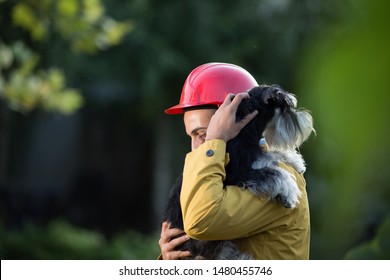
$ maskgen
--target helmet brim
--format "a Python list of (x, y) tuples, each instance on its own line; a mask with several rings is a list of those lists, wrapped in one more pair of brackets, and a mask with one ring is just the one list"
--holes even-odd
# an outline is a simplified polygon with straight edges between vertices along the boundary
[(221, 104), (221, 102), (217, 101), (213, 102), (211, 102), (196, 104), (179, 104), (169, 108), (164, 111), (167, 114), (173, 115), (176, 114), (183, 114), (184, 112), (193, 108), (194, 110), (199, 109), (217, 109)]
[(182, 114), (184, 113), (183, 108), (183, 106), (179, 104), (177, 105), (176, 105), (165, 110), (164, 112), (167, 114), (171, 115), (178, 114)]

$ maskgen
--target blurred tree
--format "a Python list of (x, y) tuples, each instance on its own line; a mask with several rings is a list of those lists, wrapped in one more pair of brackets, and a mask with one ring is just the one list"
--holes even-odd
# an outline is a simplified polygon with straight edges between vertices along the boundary
[(390, 260), (390, 217), (387, 217), (384, 221), (379, 227), (375, 236), (372, 240), (362, 243), (348, 251), (345, 255), (345, 259), (355, 259), (368, 260), (366, 259), (375, 260)]
[[(313, 258), (343, 258), (346, 251), (359, 244), (372, 239), (375, 233), (390, 212), (390, 181), (389, 140), (390, 131), (387, 122), (388, 116), (387, 107), (390, 100), (387, 91), (388, 72), (390, 65), (390, 38), (387, 28), (390, 24), (387, 12), (390, 8), (389, 2), (380, 0), (371, 1), (362, 0), (355, 1), (343, 23), (336, 25), (326, 33), (314, 38), (309, 49), (307, 59), (301, 72), (301, 91), (306, 93), (307, 101), (313, 110), (318, 134), (315, 151), (309, 149), (313, 154), (312, 160), (315, 177), (311, 178), (310, 185), (316, 186), (312, 191), (313, 202), (312, 206), (313, 234)], [(367, 253), (366, 258), (373, 257)]]
[(58, 112), (66, 114), (70, 114), (82, 106), (82, 98), (78, 90), (65, 88), (64, 76), (61, 70), (53, 68), (47, 71), (42, 70), (36, 71), (36, 66), (38, 62), (38, 55), (34, 53), (20, 41), (8, 46), (0, 42), (0, 70), (2, 70), (0, 77), (0, 97), (6, 101), (11, 109), (24, 113), (27, 113), (37, 108), (41, 108), (50, 112)]
[[(118, 17), (130, 16), (135, 22), (135, 28), (132, 36), (125, 39), (125, 43), (119, 46), (115, 52), (107, 52), (112, 62), (122, 70), (111, 73), (118, 79), (129, 81), (138, 95), (137, 112), (147, 119), (154, 119), (162, 113), (165, 108), (178, 101), (182, 86), (189, 71), (202, 63), (213, 61), (222, 61), (234, 63), (244, 66), (256, 77), (259, 83), (277, 82), (290, 89), (295, 86), (291, 73), (300, 62), (301, 56), (299, 50), (308, 35), (320, 32), (329, 22), (340, 18), (349, 1), (337, 1), (333, 0), (321, 1), (303, 0), (297, 1), (285, 0), (281, 1), (267, 0), (245, 0), (239, 5), (234, 0), (202, 1), (153, 0), (145, 1), (123, 1), (115, 0), (107, 3)], [(107, 59), (95, 62), (101, 65), (106, 65)], [(91, 71), (95, 72), (105, 67), (95, 67)], [(121, 9), (114, 9), (120, 5)]]
[(137, 232), (132, 230), (128, 230), (118, 235), (112, 240), (106, 240), (101, 234), (97, 232), (76, 227), (68, 222), (63, 220), (56, 220), (43, 227), (28, 223), (24, 224), (20, 230), (16, 231), (15, 230), (7, 231), (0, 223), (0, 259), (16, 259), (33, 260), (37, 259), (48, 260), (52, 259), (65, 260), (83, 260), (100, 259), (105, 260), (128, 259), (154, 259), (158, 256), (159, 250), (157, 242), (153, 242), (158, 238), (157, 232), (149, 236), (144, 236)]
[[(4, 0), (0, 2), (1, 10), (0, 24), (7, 33), (0, 33), (0, 98), (5, 100), (11, 109), (26, 113), (38, 108), (51, 112), (57, 112), (69, 114), (81, 107), (83, 98), (78, 90), (66, 88), (64, 75), (61, 70), (54, 68), (47, 70), (37, 70), (41, 54), (36, 53), (26, 46), (33, 42), (41, 43), (50, 48), (50, 41), (58, 35), (68, 42), (73, 52), (78, 53), (94, 53), (120, 43), (123, 38), (133, 27), (131, 21), (119, 22), (106, 15), (100, 0), (62, 0), (58, 1), (48, 0), (28, 0), (20, 1)], [(15, 32), (16, 28), (21, 28), (29, 32), (32, 42), (26, 36), (24, 42), (7, 34)], [(8, 12), (11, 16), (11, 25), (6, 22)]]
[[(100, 53), (120, 44), (126, 35), (134, 29), (131, 19), (116, 20), (108, 14), (101, 0), (68, 0), (64, 1), (50, 0), (0, 0), (0, 179), (0, 197), (4, 203), (0, 213), (2, 220), (10, 225), (21, 222), (27, 216), (31, 216), (35, 210), (25, 210), (29, 203), (35, 200), (41, 186), (51, 180), (56, 182), (51, 192), (66, 181), (74, 181), (73, 174), (78, 167), (76, 162), (65, 164), (70, 158), (65, 156), (73, 153), (77, 147), (75, 133), (77, 128), (74, 113), (85, 104), (86, 96), (82, 83), (77, 83), (70, 74), (74, 65), (83, 65), (82, 61), (92, 57), (96, 58)], [(23, 213), (24, 217), (14, 219), (12, 201), (26, 185), (33, 185), (34, 189), (28, 190), (27, 201), (19, 200), (18, 212)], [(54, 155), (46, 167), (52, 166), (55, 172), (50, 172), (44, 167), (45, 155)], [(41, 131), (35, 124), (38, 118), (46, 123)], [(29, 153), (39, 153), (39, 159), (31, 157), (33, 164), (29, 165)], [(28, 178), (27, 174), (39, 166), (33, 178)], [(14, 181), (21, 182), (22, 188), (13, 187)], [(60, 57), (65, 58), (69, 62), (62, 64)], [(61, 151), (64, 146), (72, 151)], [(57, 127), (57, 132), (51, 132), (53, 127)], [(47, 124), (56, 122), (52, 128)], [(34, 132), (37, 139), (34, 145)], [(41, 150), (40, 145), (47, 146)], [(47, 199), (42, 203), (47, 205)], [(61, 115), (67, 116), (66, 120)], [(57, 209), (62, 206), (57, 204)]]

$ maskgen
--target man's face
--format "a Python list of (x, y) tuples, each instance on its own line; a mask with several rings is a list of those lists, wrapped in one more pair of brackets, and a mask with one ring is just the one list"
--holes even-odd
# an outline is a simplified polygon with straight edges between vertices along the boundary
[(191, 137), (191, 149), (193, 150), (205, 142), (207, 128), (212, 117), (216, 110), (214, 109), (198, 109), (196, 110), (191, 110), (184, 113), (184, 121), (186, 133)]

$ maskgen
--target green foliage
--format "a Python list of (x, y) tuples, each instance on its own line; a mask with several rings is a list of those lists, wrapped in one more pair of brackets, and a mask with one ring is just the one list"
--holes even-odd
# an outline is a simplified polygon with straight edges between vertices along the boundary
[(28, 113), (38, 107), (50, 112), (57, 112), (65, 114), (70, 114), (81, 107), (83, 99), (78, 90), (65, 88), (65, 80), (63, 72), (59, 69), (53, 68), (46, 71), (42, 70), (36, 71), (36, 67), (39, 61), (39, 56), (26, 47), (22, 42), (17, 42), (10, 46), (0, 42), (0, 97), (6, 100), (11, 109), (24, 113)]
[(58, 1), (46, 0), (38, 0), (30, 1), (26, 0), (16, 4), (12, 11), (12, 19), (14, 24), (30, 32), (32, 39), (37, 41), (41, 41), (48, 38), (51, 32), (59, 33), (62, 36), (70, 43), (72, 50), (76, 52), (95, 53), (99, 50), (103, 50), (109, 47), (120, 43), (123, 37), (134, 28), (131, 21), (119, 22), (106, 15), (100, 0), (62, 0)]
[[(129, 20), (121, 22), (115, 20), (107, 15), (100, 0), (62, 0), (58, 1), (48, 0), (25, 0), (16, 2), (11, 8), (11, 25), (14, 30), (19, 28), (28, 31), (33, 42), (45, 45), (44, 51), (51, 48), (50, 42), (58, 39), (58, 35), (69, 44), (71, 51), (77, 54), (81, 53), (92, 54), (118, 44), (122, 41), (124, 36), (133, 29), (133, 23)], [(26, 44), (27, 39), (10, 42), (5, 42), (0, 33), (0, 99), (4, 99), (10, 108), (23, 113), (27, 113), (39, 108), (49, 112), (56, 112), (64, 114), (71, 114), (83, 105), (84, 99), (79, 90), (66, 87), (65, 73), (57, 67), (51, 67), (50, 62), (47, 70), (40, 69), (40, 61), (43, 54), (32, 51)], [(1, 5), (7, 1), (0, 1)]]
[(126, 232), (116, 235), (114, 239), (109, 243), (105, 257), (111, 259), (155, 259), (159, 256), (160, 250), (158, 244), (158, 234), (153, 234), (149, 236), (146, 236), (130, 230)]
[[(389, 2), (381, 0), (371, 1), (356, 1), (342, 25), (338, 25), (332, 31), (315, 38), (307, 55), (301, 78), (302, 87), (300, 91), (306, 94), (309, 107), (314, 113), (317, 132), (312, 168), (317, 176), (313, 179), (311, 192), (318, 195), (317, 205), (311, 208), (312, 218), (316, 222), (313, 227), (313, 258), (342, 258), (349, 249), (361, 240), (368, 240), (370, 227), (379, 223), (383, 217), (390, 213), (390, 194), (389, 190), (390, 174), (389, 147), (388, 142), (390, 131), (387, 122), (388, 116), (387, 107), (390, 100), (388, 93), (388, 78), (390, 38), (386, 26), (390, 25), (389, 18), (385, 13), (390, 7)], [(377, 254), (376, 248), (377, 244), (373, 243), (365, 244), (355, 250), (353, 254), (376, 258)]]
[(0, 259), (40, 259), (44, 260), (57, 259), (73, 259), (77, 260), (90, 259), (156, 259), (159, 253), (159, 248), (157, 242), (157, 236), (145, 236), (135, 231), (129, 230), (116, 236), (112, 240), (108, 241), (101, 235), (93, 231), (79, 228), (74, 226), (63, 220), (55, 220), (45, 227), (41, 227), (31, 224), (25, 224), (21, 230), (8, 231), (0, 226)]
[(390, 260), (390, 217), (388, 217), (379, 228), (379, 229), (375, 237), (369, 242), (361, 244), (354, 248), (348, 251), (345, 256), (345, 259), (364, 260), (370, 259), (375, 260), (385, 259)]
[(45, 21), (41, 20), (38, 16), (34, 14), (34, 10), (28, 5), (23, 3), (18, 3), (15, 7), (12, 12), (13, 22), (17, 25), (26, 29), (31, 32), (31, 37), (35, 40), (39, 40), (43, 39), (46, 35), (47, 31), (45, 25)]

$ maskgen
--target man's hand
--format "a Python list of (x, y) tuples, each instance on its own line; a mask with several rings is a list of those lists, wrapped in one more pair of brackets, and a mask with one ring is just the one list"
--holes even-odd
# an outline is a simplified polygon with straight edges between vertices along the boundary
[[(211, 119), (208, 127), (206, 136), (206, 140), (219, 139), (223, 140), (226, 142), (232, 139), (237, 136), (241, 129), (246, 125), (257, 115), (258, 111), (256, 110), (246, 116), (240, 121), (236, 123), (236, 114), (238, 107), (242, 100), (249, 97), (248, 93), (244, 92), (236, 95), (228, 94), (223, 103), (218, 109)], [(232, 99), (233, 96), (235, 97)]]
[(163, 222), (162, 225), (161, 236), (159, 242), (159, 244), (163, 260), (173, 260), (191, 256), (190, 251), (179, 251), (175, 250), (175, 247), (184, 243), (190, 238), (186, 235), (175, 238), (177, 236), (184, 233), (184, 231), (176, 228), (170, 228), (170, 224), (167, 222)]

